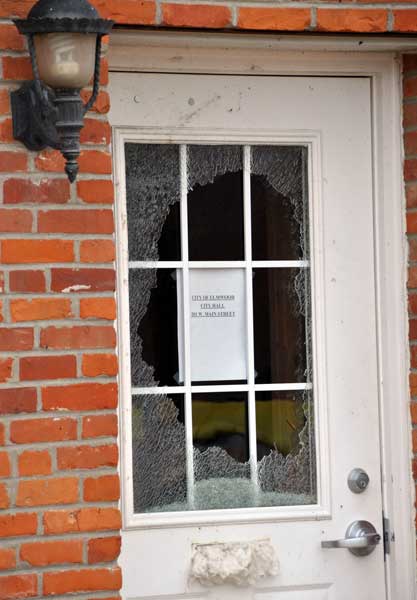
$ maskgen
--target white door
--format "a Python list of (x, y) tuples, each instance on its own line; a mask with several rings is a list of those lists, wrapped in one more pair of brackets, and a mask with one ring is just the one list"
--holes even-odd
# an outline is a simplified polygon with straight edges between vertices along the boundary
[[(322, 547), (322, 542), (344, 539), (349, 526), (356, 521), (368, 521), (382, 535), (373, 217), (371, 88), (367, 77), (275, 77), (113, 73), (111, 87), (118, 194), (119, 289), (122, 414), (123, 539), (121, 560), (124, 599), (291, 600), (384, 600), (384, 546), (374, 534), (349, 544), (369, 544), (370, 555), (356, 556), (347, 549)], [(362, 493), (355, 493), (348, 487), (348, 475), (359, 467), (367, 473), (370, 483)]]

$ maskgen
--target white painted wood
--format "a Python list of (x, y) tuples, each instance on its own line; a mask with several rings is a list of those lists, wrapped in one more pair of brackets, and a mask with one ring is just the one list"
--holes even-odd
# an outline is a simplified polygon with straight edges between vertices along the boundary
[[(394, 525), (396, 540), (387, 563), (388, 598), (415, 598), (414, 540), (411, 504), (410, 447), (408, 408), (405, 280), (405, 249), (401, 159), (399, 72), (398, 65), (393, 55), (321, 55), (317, 53), (292, 58), (288, 52), (285, 56), (269, 53), (266, 66), (273, 73), (289, 72), (368, 76), (372, 84), (374, 161), (374, 208), (376, 275), (376, 301), (378, 317), (379, 391), (383, 461), (382, 466), (385, 509)], [(140, 136), (143, 141), (156, 140), (165, 141), (175, 131), (178, 141), (186, 142), (195, 139), (217, 139), (217, 132), (208, 132), (201, 138), (201, 132), (190, 131), (182, 132), (167, 126), (162, 129), (157, 126), (141, 130)], [(214, 44), (207, 53), (204, 67), (193, 66), (196, 70), (250, 72), (250, 65), (244, 60), (229, 66), (224, 54), (220, 63), (221, 47), (215, 53)], [(296, 519), (327, 518), (329, 513), (324, 510), (315, 512), (308, 506), (289, 511), (282, 510), (279, 515), (280, 523)], [(158, 54), (151, 68), (157, 70), (190, 70), (186, 61), (166, 64)], [(163, 564), (169, 564), (173, 557), (165, 553), (165, 545), (156, 540), (154, 545), (162, 550), (155, 561), (154, 578), (160, 578), (160, 558), (167, 557)], [(129, 430), (123, 429), (123, 464), (130, 463)], [(119, 285), (123, 283), (126, 272), (126, 256), (119, 252)], [(115, 151), (119, 174), (124, 172), (122, 155), (116, 136)], [(268, 131), (251, 132), (251, 141), (272, 139)], [(120, 323), (126, 323), (127, 312), (123, 296), (119, 301)], [(128, 362), (124, 362), (122, 387), (126, 395), (129, 379)], [(258, 47), (252, 47), (251, 52), (261, 62), (265, 55), (260, 50), (266, 47), (265, 39)], [(313, 166), (312, 179), (316, 188), (319, 181), (320, 167), (317, 160)], [(170, 598), (193, 598), (208, 597), (204, 594), (170, 594)], [(133, 513), (128, 496), (123, 493), (124, 515)], [(126, 552), (137, 555), (137, 547), (124, 537)], [(119, 219), (118, 228), (119, 240), (125, 236), (125, 223)], [(236, 55), (246, 45), (247, 40), (242, 38), (235, 48)], [(238, 514), (234, 522), (248, 522), (248, 514)], [(171, 57), (176, 56), (178, 49), (171, 37)], [(120, 197), (124, 197), (122, 177), (117, 182)], [(215, 523), (228, 522), (226, 515), (217, 515)], [(311, 130), (291, 135), (302, 140)], [(285, 587), (271, 588), (271, 594), (284, 592)], [(126, 356), (129, 349), (121, 343), (120, 352)], [(334, 38), (339, 50), (344, 48), (340, 38)], [(128, 476), (124, 481), (124, 493), (129, 487)], [(260, 521), (275, 517), (267, 512)], [(132, 51), (129, 57), (125, 55), (125, 61), (132, 63)], [(319, 303), (318, 312), (323, 314), (323, 303)], [(117, 125), (117, 116), (113, 111), (112, 120)], [(230, 144), (234, 139), (234, 132), (230, 131)], [(116, 90), (112, 79), (112, 97)], [(316, 348), (317, 356), (321, 356), (321, 348)], [(301, 46), (305, 49), (308, 45), (301, 40)], [(365, 581), (368, 574), (364, 572), (361, 576)], [(214, 538), (219, 531), (214, 527)]]
[(409, 36), (384, 36), (368, 35), (340, 36), (322, 35), (318, 36), (306, 35), (241, 33), (235, 32), (231, 35), (222, 33), (211, 33), (157, 32), (128, 30), (116, 31), (112, 34), (109, 56), (110, 69), (114, 71), (201, 72), (212, 72), (213, 68), (218, 72), (220, 66), (222, 72), (240, 73), (248, 71), (252, 73), (268, 72), (270, 68), (274, 69), (278, 63), (287, 65), (289, 73), (293, 72), (296, 65), (305, 67), (307, 74), (314, 64), (305, 53), (322, 53), (321, 59), (322, 65), (314, 66), (323, 72), (336, 62), (352, 63), (350, 53), (358, 53), (363, 64), (379, 61), (378, 54), (389, 52), (405, 53), (417, 51), (417, 38)]

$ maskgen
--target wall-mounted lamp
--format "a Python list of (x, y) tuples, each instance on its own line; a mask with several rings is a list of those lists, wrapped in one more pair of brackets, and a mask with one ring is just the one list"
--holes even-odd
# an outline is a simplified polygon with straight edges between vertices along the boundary
[[(102, 37), (110, 32), (114, 21), (101, 19), (95, 8), (86, 0), (40, 0), (32, 7), (27, 19), (13, 20), (20, 33), (27, 36), (34, 80), (26, 83), (18, 90), (11, 93), (14, 138), (25, 144), (28, 149), (39, 151), (49, 146), (61, 151), (66, 160), (66, 172), (70, 181), (75, 181), (78, 171), (78, 157), (80, 153), (80, 133), (85, 113), (93, 106), (99, 92), (101, 48)], [(94, 74), (91, 99), (84, 105), (80, 95), (81, 89), (89, 83)]]

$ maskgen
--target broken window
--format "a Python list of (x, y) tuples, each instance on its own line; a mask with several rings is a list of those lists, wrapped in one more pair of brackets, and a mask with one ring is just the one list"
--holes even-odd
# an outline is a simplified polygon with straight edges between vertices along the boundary
[(132, 402), (133, 486), (135, 513), (316, 504), (316, 480), (311, 342), (311, 308), (307, 169), (309, 149), (305, 146), (266, 146), (149, 144), (129, 143), (125, 145), (129, 259), (129, 290)]

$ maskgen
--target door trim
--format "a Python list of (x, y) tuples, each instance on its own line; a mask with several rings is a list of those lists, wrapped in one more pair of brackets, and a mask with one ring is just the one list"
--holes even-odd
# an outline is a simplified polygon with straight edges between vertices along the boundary
[(361, 51), (352, 52), (354, 40), (346, 53), (347, 42), (343, 36), (332, 37), (331, 52), (311, 51), (313, 36), (297, 37), (298, 51), (291, 51), (295, 36), (269, 36), (166, 33), (135, 31), (125, 31), (113, 36), (109, 62), (111, 71), (188, 73), (247, 74), (354, 76), (368, 76), (372, 81), (374, 210), (376, 273), (375, 281), (378, 336), (379, 390), (383, 511), (390, 519), (396, 537), (386, 561), (388, 599), (415, 598), (416, 591), (414, 502), (414, 487), (411, 475), (411, 428), (409, 410), (408, 366), (409, 362), (407, 302), (406, 284), (407, 252), (405, 229), (405, 202), (402, 166), (403, 156), (401, 117), (401, 58), (394, 52), (380, 51), (390, 47), (397, 51), (416, 49), (416, 40), (394, 38), (392, 43), (386, 37), (380, 44), (366, 43), (360, 45)]

